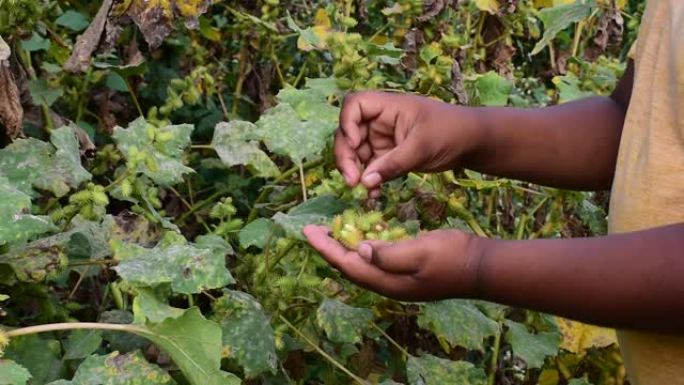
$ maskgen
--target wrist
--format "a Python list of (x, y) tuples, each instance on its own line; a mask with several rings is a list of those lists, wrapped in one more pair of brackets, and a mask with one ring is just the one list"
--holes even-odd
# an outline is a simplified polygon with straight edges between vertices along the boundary
[(458, 155), (454, 166), (469, 168), (484, 151), (489, 141), (490, 131), (487, 114), (485, 108), (480, 108), (456, 106), (451, 106), (452, 112), (450, 116), (448, 130), (451, 142)]
[(488, 260), (491, 256), (494, 250), (499, 245), (500, 241), (474, 235), (471, 235), (468, 247), (470, 258), (472, 259), (470, 273), (473, 278), (471, 287), (469, 291), (469, 297), (486, 300), (487, 296), (487, 272)]

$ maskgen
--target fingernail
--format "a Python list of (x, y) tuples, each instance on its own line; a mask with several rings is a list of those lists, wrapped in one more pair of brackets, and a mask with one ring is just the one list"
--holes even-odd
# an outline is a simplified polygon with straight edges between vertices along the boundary
[(382, 178), (380, 174), (376, 172), (374, 172), (367, 175), (364, 175), (363, 180), (363, 184), (367, 186), (375, 186), (381, 183)]
[(372, 259), (372, 248), (369, 244), (365, 243), (363, 243), (358, 246), (357, 251), (360, 256), (365, 260), (370, 263)]

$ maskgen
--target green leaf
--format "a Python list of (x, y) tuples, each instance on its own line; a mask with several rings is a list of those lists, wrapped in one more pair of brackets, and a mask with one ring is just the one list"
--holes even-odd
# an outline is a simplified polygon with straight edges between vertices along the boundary
[(329, 142), (338, 123), (322, 120), (301, 121), (298, 112), (290, 104), (282, 103), (264, 113), (256, 124), (257, 128), (255, 133), (266, 145), (270, 151), (278, 155), (287, 156), (297, 164), (301, 164), (303, 160), (320, 154)]
[(395, 66), (400, 64), (400, 60), (404, 53), (402, 49), (394, 46), (393, 42), (387, 42), (383, 45), (369, 43), (365, 46), (368, 55), (372, 57), (376, 60), (381, 63)]
[(162, 369), (146, 361), (141, 352), (137, 351), (125, 354), (114, 352), (104, 356), (93, 355), (88, 357), (80, 365), (71, 381), (64, 380), (55, 382), (47, 385), (159, 385), (168, 385), (175, 384), (175, 381)]
[(559, 94), (559, 98), (558, 103), (560, 104), (579, 99), (589, 97), (595, 94), (591, 92), (580, 90), (580, 81), (574, 74), (570, 73), (563, 76), (557, 76), (552, 79), (552, 82), (558, 90)]
[(131, 244), (114, 241), (115, 259), (120, 260), (120, 264), (114, 268), (121, 277), (131, 284), (142, 287), (150, 287), (165, 283), (170, 283), (173, 290), (178, 293), (189, 294), (198, 293), (204, 290), (220, 288), (235, 282), (232, 276), (225, 266), (225, 257), (227, 250), (205, 248), (190, 244), (185, 245), (157, 246), (150, 249)]
[(215, 323), (204, 318), (198, 308), (189, 308), (182, 316), (175, 319), (170, 318), (159, 324), (149, 324), (143, 334), (169, 355), (192, 385), (237, 385), (241, 383), (240, 379), (233, 375), (220, 370), (220, 363), (222, 347), (222, 333), (220, 327)]
[(0, 220), (3, 225), (0, 228), (0, 245), (11, 244), (20, 244), (35, 236), (49, 231), (53, 231), (57, 230), (48, 217), (40, 216), (35, 216), (30, 214), (31, 204), (30, 196), (18, 190), (10, 184), (8, 179), (0, 175), (0, 210)]
[(252, 123), (244, 121), (232, 121), (227, 123), (223, 122), (216, 125), (211, 145), (217, 153), (224, 164), (230, 167), (238, 165), (243, 165), (248, 166), (253, 173), (257, 176), (266, 178), (278, 176), (280, 172), (277, 167), (265, 152), (260, 149), (258, 141), (254, 140), (252, 132), (256, 131), (256, 126)]
[(407, 364), (407, 375), (409, 384), (414, 385), (448, 384), (469, 385), (484, 385), (486, 382), (486, 377), (483, 370), (475, 367), (471, 363), (464, 361), (452, 361), (427, 354), (420, 357), (409, 357)]
[(24, 40), (20, 43), (23, 49), (28, 52), (33, 52), (42, 50), (47, 51), (50, 47), (50, 40), (42, 37), (37, 32), (33, 32), (33, 33), (30, 39)]
[(158, 298), (151, 289), (137, 289), (138, 293), (133, 302), (134, 322), (137, 323), (145, 323), (148, 319), (150, 322), (157, 323), (162, 322), (169, 318), (174, 319), (178, 318), (184, 314), (184, 310), (170, 306)]
[(8, 360), (0, 359), (0, 385), (26, 385), (31, 376), (28, 370), (20, 365), (12, 361)]
[(5, 357), (26, 368), (31, 374), (31, 384), (42, 384), (62, 378), (64, 373), (61, 357), (61, 345), (59, 341), (52, 339), (47, 339), (35, 334), (12, 338), (10, 343), (5, 352)]
[(568, 385), (593, 385), (587, 378), (583, 377), (584, 378), (579, 378), (571, 379), (568, 383)]
[(287, 236), (298, 239), (305, 240), (301, 232), (304, 226), (308, 224), (317, 224), (324, 223), (335, 215), (340, 213), (348, 206), (330, 195), (323, 195), (308, 200), (289, 210), (287, 214), (279, 212), (274, 215), (272, 219), (284, 229)]
[(214, 314), (211, 319), (219, 324), (223, 332), (223, 343), (225, 355), (236, 360), (238, 364), (244, 368), (245, 374), (248, 378), (252, 378), (262, 373), (267, 372), (275, 373), (276, 369), (277, 359), (275, 347), (274, 332), (262, 307), (251, 295), (242, 292), (227, 290), (223, 296), (213, 303)]
[(91, 175), (81, 166), (78, 144), (73, 127), (66, 126), (52, 131), (51, 139), (54, 145), (33, 138), (25, 139), (19, 139), (0, 151), (0, 174), (4, 175), (13, 184), (20, 190), (28, 194), (33, 194), (32, 187), (53, 192), (58, 198), (67, 194), (71, 188), (76, 188), (82, 183), (90, 179)]
[(64, 343), (64, 359), (82, 359), (87, 357), (96, 351), (100, 346), (102, 342), (102, 334), (100, 330), (75, 330), (70, 333), (68, 338)]
[(12, 267), (18, 280), (24, 282), (42, 282), (49, 277), (54, 277), (64, 269), (68, 263), (68, 259), (66, 253), (70, 237), (70, 233), (60, 233), (34, 241), (26, 245), (14, 246), (6, 254), (0, 254), (0, 264), (6, 264)]
[(28, 86), (34, 105), (40, 105), (44, 104), (50, 106), (58, 99), (63, 95), (64, 91), (63, 87), (58, 87), (54, 88), (49, 85), (46, 80), (41, 78), (42, 79), (32, 79), (28, 81)]
[(508, 330), (505, 335), (506, 339), (511, 345), (514, 354), (525, 361), (529, 368), (539, 368), (543, 366), (546, 357), (558, 354), (561, 341), (561, 335), (557, 332), (544, 332), (536, 334), (529, 333), (525, 325), (508, 320), (506, 323)]
[[(166, 126), (161, 128), (157, 128), (149, 124), (141, 117), (130, 123), (127, 129), (118, 126), (114, 128), (113, 138), (127, 160), (131, 160), (132, 154), (141, 154), (149, 160), (138, 162), (136, 170), (152, 179), (156, 184), (166, 187), (174, 185), (183, 181), (183, 175), (195, 171), (182, 163), (181, 158), (185, 148), (190, 144), (190, 135), (194, 127), (188, 124)], [(163, 141), (150, 139), (147, 133), (148, 129), (155, 130), (158, 135), (170, 135), (170, 139)]]
[[(142, 349), (149, 344), (147, 340), (136, 334), (113, 331), (103, 331), (102, 335), (103, 339), (109, 343), (109, 347), (114, 351), (118, 351), (124, 353)], [(131, 324), (135, 318), (130, 312), (117, 310), (103, 312), (100, 316), (98, 322), (104, 323), (125, 324)]]
[(55, 24), (66, 27), (74, 31), (78, 32), (84, 30), (90, 23), (88, 17), (82, 13), (74, 10), (67, 10), (55, 20)]
[(242, 228), (239, 233), (239, 239), (240, 247), (245, 249), (251, 246), (255, 246), (262, 249), (264, 248), (270, 235), (275, 233), (276, 227), (271, 219), (265, 218), (258, 218)]
[(437, 302), (426, 303), (417, 319), (419, 327), (432, 331), (439, 338), (445, 339), (452, 346), (459, 346), (470, 349), (484, 350), (483, 342), (486, 338), (496, 335), (499, 331), (498, 324), (484, 314), (473, 304), (467, 300), (451, 299)]
[(571, 3), (558, 5), (553, 7), (542, 9), (539, 13), (539, 17), (542, 21), (544, 25), (544, 32), (541, 40), (535, 46), (530, 55), (535, 55), (547, 46), (556, 36), (560, 32), (574, 23), (581, 21), (589, 16), (597, 6), (596, 0), (576, 0)]
[(490, 71), (485, 74), (478, 76), (474, 83), (478, 94), (480, 105), (487, 106), (504, 106), (507, 104), (509, 95), (512, 89), (512, 84), (507, 80), (495, 72)]
[(120, 92), (127, 92), (128, 90), (127, 86), (124, 79), (118, 73), (112, 72), (107, 75), (105, 82), (105, 85), (112, 90)]
[(332, 131), (336, 128), (340, 112), (339, 108), (330, 105), (327, 101), (326, 95), (322, 92), (316, 89), (309, 89), (301, 90), (290, 87), (282, 89), (278, 94), (277, 97), (282, 103), (286, 103), (293, 107), (300, 119), (306, 121), (312, 120), (321, 122), (321, 124), (333, 125)]
[(305, 83), (305, 88), (315, 90), (323, 94), (326, 99), (340, 91), (339, 87), (337, 85), (337, 80), (332, 76), (325, 78), (306, 78)]
[(371, 310), (366, 308), (358, 308), (350, 306), (336, 299), (325, 299), (319, 307), (316, 313), (316, 320), (319, 327), (324, 330), (329, 340), (338, 343), (358, 343), (361, 341), (362, 333), (370, 327), (373, 319), (373, 314)]

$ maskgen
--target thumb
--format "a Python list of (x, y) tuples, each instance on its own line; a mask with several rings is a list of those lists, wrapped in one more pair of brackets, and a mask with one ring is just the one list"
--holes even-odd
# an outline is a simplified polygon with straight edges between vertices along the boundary
[(362, 258), (386, 272), (397, 274), (412, 274), (419, 271), (423, 258), (423, 251), (416, 239), (392, 243), (381, 241), (365, 241), (359, 246), (357, 251)]
[(366, 167), (360, 180), (366, 188), (371, 189), (375, 188), (384, 182), (389, 181), (397, 177), (405, 174), (411, 171), (415, 166), (418, 148), (408, 141), (405, 141), (398, 146), (374, 160)]

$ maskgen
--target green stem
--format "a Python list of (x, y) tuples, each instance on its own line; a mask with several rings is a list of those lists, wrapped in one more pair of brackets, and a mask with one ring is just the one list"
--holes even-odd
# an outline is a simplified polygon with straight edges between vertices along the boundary
[(572, 52), (572, 57), (576, 57), (579, 49), (581, 38), (582, 33), (585, 25), (585, 21), (581, 19), (577, 24), (575, 33), (573, 41)]
[(127, 77), (122, 77), (132, 98), (134, 104), (138, 112), (140, 117), (144, 116), (144, 114), (138, 100), (132, 87)]
[(368, 385), (368, 382), (353, 373), (342, 364), (322, 349), (315, 343), (308, 338), (307, 336), (291, 323), (284, 317), (281, 314), (279, 317), (281, 321), (287, 325), (291, 329), (305, 342), (312, 347), (315, 351), (332, 364), (346, 374), (356, 382), (363, 385)]
[(407, 358), (408, 358), (412, 355), (409, 352), (396, 341), (388, 335), (385, 331), (375, 324), (373, 322), (372, 327), (375, 329), (385, 338)]
[[(255, 201), (246, 221), (248, 223), (252, 222), (258, 215), (258, 206), (262, 203), (267, 199), (269, 194), (276, 184), (281, 182), (289, 178), (296, 173), (299, 172), (299, 167), (296, 166), (284, 172), (276, 178), (271, 185), (265, 186), (263, 187), (262, 191)], [(324, 159), (320, 158), (305, 162), (302, 166), (302, 170), (307, 170), (311, 168), (316, 167), (324, 163)]]
[(498, 323), (498, 331), (495, 337), (492, 354), (492, 358), (491, 358), (487, 384), (490, 385), (495, 385), (496, 375), (498, 364), (498, 360), (500, 348), (501, 341), (502, 327), (501, 320)]
[(300, 163), (299, 166), (299, 173), (301, 186), (302, 192), (303, 201), (306, 202), (308, 199), (306, 186), (304, 169), (303, 168), (302, 163)]

